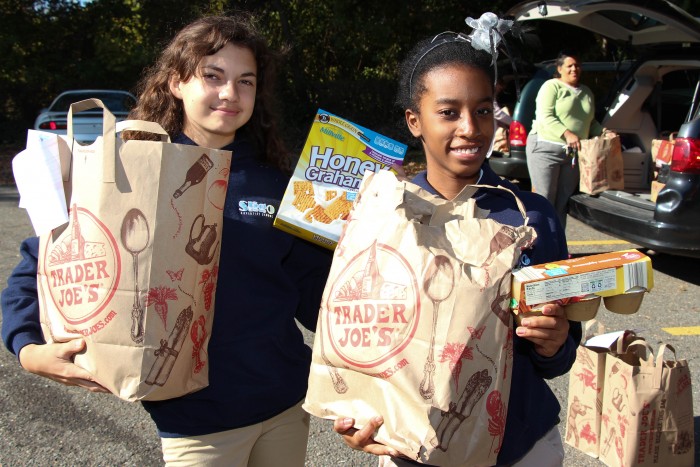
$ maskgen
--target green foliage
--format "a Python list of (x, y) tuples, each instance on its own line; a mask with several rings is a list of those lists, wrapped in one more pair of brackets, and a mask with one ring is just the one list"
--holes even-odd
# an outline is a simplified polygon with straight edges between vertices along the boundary
[(509, 2), (477, 0), (466, 2), (455, 0), (414, 2), (398, 7), (394, 2), (364, 2), (357, 0), (322, 1), (318, 0), (228, 1), (220, 0), (95, 0), (84, 2), (73, 0), (4, 0), (0, 5), (0, 48), (9, 52), (0, 57), (0, 141), (22, 141), (38, 112), (63, 90), (74, 88), (117, 88), (133, 91), (145, 67), (151, 64), (167, 40), (184, 25), (202, 14), (253, 11), (274, 47), (289, 49), (281, 66), (280, 106), (287, 138), (292, 146), (301, 145), (316, 108), (321, 107), (376, 130), (392, 134), (397, 115), (392, 105), (395, 91), (395, 71), (399, 60), (419, 38), (447, 29), (464, 29), (464, 18)]
[[(204, 14), (255, 11), (260, 26), (276, 49), (287, 49), (280, 76), (280, 107), (287, 139), (293, 149), (301, 146), (315, 110), (320, 107), (380, 132), (405, 140), (400, 112), (393, 106), (397, 66), (410, 47), (420, 39), (446, 30), (465, 31), (464, 19), (468, 16), (477, 17), (486, 10), (501, 14), (517, 2), (513, 0), (431, 0), (408, 2), (368, 2), (357, 0), (91, 0), (1, 0), (0, 6), (0, 78), (0, 141), (22, 142), (38, 111), (63, 90), (75, 88), (116, 88), (134, 91), (137, 81), (175, 32), (194, 18)], [(609, 51), (587, 36), (560, 27), (556, 40), (539, 41), (532, 34), (526, 45), (512, 52), (526, 63), (553, 57), (565, 36), (568, 43), (591, 44), (585, 55), (605, 55)], [(697, 4), (696, 0), (676, 0), (681, 7), (690, 8)]]

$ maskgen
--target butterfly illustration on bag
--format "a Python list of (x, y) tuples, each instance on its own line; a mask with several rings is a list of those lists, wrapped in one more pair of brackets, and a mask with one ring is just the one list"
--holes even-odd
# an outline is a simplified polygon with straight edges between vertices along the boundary
[(172, 282), (179, 281), (181, 281), (183, 276), (184, 268), (182, 268), (177, 271), (166, 270), (166, 271)]
[(484, 331), (486, 329), (486, 325), (479, 328), (475, 328), (471, 326), (468, 326), (468, 329), (472, 337), (478, 340), (480, 340)]

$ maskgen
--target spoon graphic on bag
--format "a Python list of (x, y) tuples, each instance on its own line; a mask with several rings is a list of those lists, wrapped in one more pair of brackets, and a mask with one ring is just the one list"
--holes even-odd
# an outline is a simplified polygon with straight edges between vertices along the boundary
[(441, 302), (445, 301), (451, 294), (455, 285), (454, 271), (449, 258), (443, 255), (436, 255), (427, 267), (423, 284), (423, 290), (433, 303), (433, 321), (429, 351), (427, 359), (424, 368), (424, 376), (419, 388), (420, 393), (423, 398), (427, 400), (433, 397), (435, 390), (433, 378), (435, 369), (434, 356), (435, 335), (436, 331), (439, 306)]
[(132, 310), (132, 320), (131, 337), (134, 342), (139, 343), (143, 342), (144, 334), (144, 310), (140, 302), (138, 280), (138, 255), (148, 246), (150, 238), (149, 226), (144, 214), (138, 208), (133, 208), (128, 211), (123, 220), (121, 228), (121, 242), (125, 249), (131, 253), (133, 260), (134, 292), (134, 304)]

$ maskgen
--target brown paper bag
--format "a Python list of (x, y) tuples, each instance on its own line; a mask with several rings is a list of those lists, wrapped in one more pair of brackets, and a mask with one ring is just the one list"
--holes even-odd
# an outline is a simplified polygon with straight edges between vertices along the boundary
[(677, 133), (670, 133), (667, 139), (653, 139), (651, 149), (652, 160), (654, 164), (653, 179), (651, 183), (650, 198), (651, 202), (656, 202), (659, 192), (664, 188), (667, 181), (670, 170), (674, 147), (674, 143)]
[(581, 149), (578, 154), (580, 173), (579, 191), (590, 194), (597, 194), (609, 189), (616, 190), (624, 190), (624, 170), (620, 140), (619, 136), (612, 136), (609, 132), (604, 135), (590, 139), (581, 140)]
[[(607, 349), (588, 347), (582, 343), (577, 350), (577, 357), (569, 373), (569, 378), (566, 431), (565, 442), (570, 445), (595, 458), (598, 458), (598, 445), (600, 433), (600, 422), (603, 392), (603, 381), (605, 366), (605, 357)], [(602, 326), (596, 320), (591, 320), (586, 325), (584, 342), (595, 335), (603, 333)]]
[[(690, 371), (686, 360), (677, 360), (675, 349), (669, 345), (661, 344), (656, 359), (650, 346), (641, 339), (631, 343), (624, 352), (617, 356), (608, 355), (606, 361), (605, 384), (603, 403), (600, 459), (609, 466), (650, 466), (659, 465), (679, 467), (694, 465), (694, 431), (693, 408)], [(663, 360), (666, 348), (673, 353), (673, 360)]]
[(677, 133), (671, 133), (667, 139), (652, 139), (651, 152), (652, 160), (655, 166), (655, 170), (657, 171), (664, 165), (671, 164), (675, 139)]
[(304, 408), (313, 415), (331, 419), (346, 415), (355, 418), (357, 426), (364, 426), (372, 416), (382, 415), (385, 421), (374, 438), (417, 461), (438, 465), (494, 465), (504, 434), (512, 364), (512, 316), (509, 311), (511, 271), (522, 249), (527, 247), (537, 235), (530, 226), (508, 227), (486, 218), (471, 197), (478, 187), (467, 187), (454, 201), (446, 201), (410, 183), (398, 181), (391, 172), (366, 173), (345, 232), (338, 245), (322, 302), (314, 345), (309, 387)]
[[(570, 445), (594, 458), (598, 458), (601, 430), (602, 403), (603, 399), (606, 355), (610, 353), (614, 354), (619, 345), (623, 348), (625, 342), (629, 343), (637, 337), (633, 331), (623, 331), (617, 340), (607, 347), (598, 347), (582, 343), (578, 348), (576, 360), (569, 373), (568, 401), (566, 413), (567, 418), (565, 442)], [(586, 323), (583, 342), (587, 342), (591, 338), (605, 333), (604, 327), (597, 320), (591, 320)]]
[[(70, 214), (70, 223), (41, 236), (38, 271), (41, 322), (46, 342), (58, 342), (81, 336), (86, 340), (86, 351), (75, 356), (75, 363), (92, 373), (99, 383), (125, 400), (171, 398), (200, 389), (208, 384), (207, 345), (211, 334), (224, 202), (231, 156), (230, 152), (156, 141), (124, 141), (116, 137), (115, 119), (99, 100), (89, 99), (72, 105), (68, 117), (68, 135), (60, 138), (60, 151), (70, 153), (70, 166), (63, 167)], [(95, 107), (104, 108), (104, 134), (91, 145), (82, 146), (72, 140), (72, 114)], [(162, 139), (170, 140), (160, 126), (151, 122), (120, 122), (119, 127), (160, 134)]]

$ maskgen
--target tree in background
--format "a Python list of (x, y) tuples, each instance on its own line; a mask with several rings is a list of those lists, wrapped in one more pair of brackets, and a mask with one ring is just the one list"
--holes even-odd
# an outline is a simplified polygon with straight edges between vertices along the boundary
[[(430, 0), (412, 2), (366, 2), (358, 0), (251, 0), (237, 1), (215, 0), (1, 0), (0, 5), (0, 92), (0, 142), (22, 142), (39, 111), (63, 90), (79, 88), (115, 88), (133, 91), (145, 67), (149, 66), (167, 41), (183, 26), (202, 14), (250, 11), (256, 13), (261, 28), (276, 48), (288, 49), (281, 71), (281, 92), (280, 107), (287, 139), (291, 148), (300, 149), (316, 109), (320, 107), (405, 142), (408, 138), (393, 106), (397, 65), (407, 51), (421, 38), (447, 30), (467, 31), (464, 19), (468, 16), (477, 17), (487, 10), (502, 14), (518, 2), (513, 0)], [(588, 60), (613, 58), (588, 35), (560, 25), (554, 27), (556, 40), (535, 40), (541, 30), (537, 24), (530, 39), (512, 51), (523, 68), (535, 61), (555, 57), (564, 36), (573, 44), (591, 44), (591, 49), (583, 52)], [(696, 0), (676, 0), (677, 4), (696, 15), (700, 6)]]
[(4, 0), (0, 5), (0, 48), (9, 52), (0, 57), (0, 141), (22, 141), (38, 112), (63, 90), (79, 88), (117, 88), (133, 91), (144, 68), (149, 65), (167, 40), (182, 26), (201, 14), (242, 10), (255, 12), (263, 29), (275, 47), (289, 48), (286, 62), (282, 66), (282, 92), (281, 107), (289, 142), (300, 145), (317, 108), (321, 107), (379, 131), (392, 132), (395, 69), (404, 52), (420, 38), (435, 31), (464, 29), (464, 18), (508, 2), (476, 0), (465, 6), (463, 1), (453, 0), (415, 2), (398, 7), (391, 2), (362, 2), (358, 0), (337, 0), (332, 2), (317, 0), (232, 1), (146, 0), (94, 0), (87, 2), (64, 0)]

